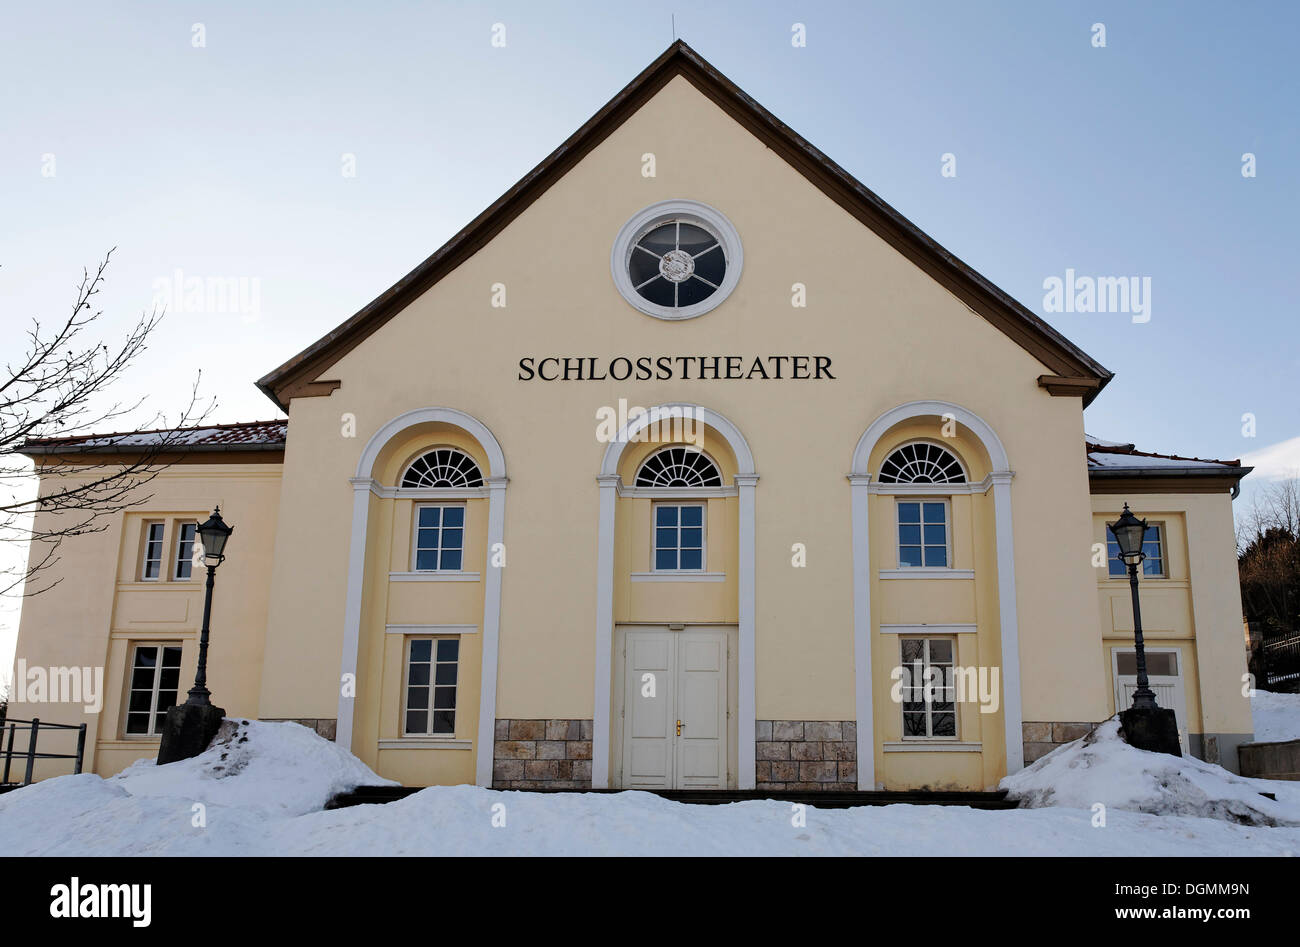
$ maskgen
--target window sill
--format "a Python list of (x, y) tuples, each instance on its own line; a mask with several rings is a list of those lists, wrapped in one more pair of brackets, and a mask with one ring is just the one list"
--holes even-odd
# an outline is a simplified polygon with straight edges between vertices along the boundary
[(943, 568), (914, 567), (888, 570), (883, 569), (879, 571), (879, 579), (954, 579), (963, 580), (974, 579), (974, 570)]
[(903, 741), (885, 742), (881, 746), (884, 753), (899, 752), (954, 752), (977, 753), (982, 752), (982, 743), (974, 742), (934, 740)]
[(180, 591), (194, 591), (202, 586), (194, 580), (182, 580), (142, 580), (126, 582), (118, 582), (115, 588), (119, 591), (144, 590), (142, 589)]
[(96, 740), (96, 748), (109, 750), (116, 749), (136, 749), (142, 747), (158, 746), (161, 741), (161, 736), (143, 736), (123, 737), (111, 739)]
[(446, 571), (413, 571), (411, 572), (389, 572), (389, 580), (395, 582), (475, 582), (480, 581), (480, 573), (476, 572)]
[(380, 739), (377, 746), (381, 750), (390, 750), (394, 749), (409, 750), (471, 750), (473, 745), (472, 741), (452, 738), (418, 737), (413, 736), (390, 739)]
[(720, 572), (685, 572), (659, 571), (657, 572), (633, 572), (630, 576), (631, 582), (724, 582), (727, 574)]
[(921, 623), (904, 624), (900, 623), (881, 623), (878, 630), (882, 634), (896, 634), (917, 636), (934, 635), (967, 634), (977, 633), (978, 629), (977, 625), (973, 623), (935, 623), (931, 624)]

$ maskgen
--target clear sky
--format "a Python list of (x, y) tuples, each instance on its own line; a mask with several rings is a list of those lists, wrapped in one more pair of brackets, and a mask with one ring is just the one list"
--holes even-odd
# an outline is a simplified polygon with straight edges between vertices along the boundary
[[(149, 392), (153, 409), (175, 412), (200, 366), (222, 422), (279, 416), (252, 381), (336, 326), (430, 254), (566, 138), (670, 43), (673, 29), (736, 83), (958, 256), (1046, 319), (1118, 376), (1085, 414), (1090, 433), (1151, 450), (1261, 461), (1266, 477), (1300, 467), (1300, 352), (1296, 290), (1300, 201), (1300, 3), (695, 2), (289, 3), (102, 2), (8, 4), (0, 33), (0, 360), (19, 354), (24, 320), (64, 314), (82, 268), (118, 247), (102, 299), (107, 337), (122, 333), (159, 293), (159, 279), (241, 279), (258, 304), (230, 313), (173, 311), (121, 393)], [(1078, 276), (1150, 278), (1149, 322), (1125, 313), (1046, 312), (1044, 280)], [(12, 604), (0, 618), (0, 667), (12, 649)], [(955, 155), (956, 177), (942, 175), (943, 155)], [(1244, 153), (1255, 155), (1255, 177), (1242, 176)], [(791, 45), (796, 23), (806, 29), (806, 46)], [(494, 24), (504, 24), (505, 46), (493, 46)], [(1246, 413), (1254, 415), (1254, 437), (1242, 436)]]

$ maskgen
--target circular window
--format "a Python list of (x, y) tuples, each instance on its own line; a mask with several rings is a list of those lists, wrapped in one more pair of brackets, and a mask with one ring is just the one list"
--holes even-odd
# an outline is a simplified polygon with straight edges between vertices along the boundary
[(675, 320), (695, 317), (721, 304), (739, 280), (742, 258), (739, 237), (731, 223), (718, 210), (694, 201), (676, 200), (652, 205), (633, 217), (620, 231), (611, 254), (611, 271), (618, 290), (636, 309), (655, 317)]

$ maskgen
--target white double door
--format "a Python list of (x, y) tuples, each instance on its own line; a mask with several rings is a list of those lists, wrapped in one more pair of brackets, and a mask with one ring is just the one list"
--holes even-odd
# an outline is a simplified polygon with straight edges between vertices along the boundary
[[(1158, 706), (1174, 710), (1178, 728), (1181, 748), (1184, 754), (1189, 752), (1186, 705), (1183, 677), (1181, 673), (1182, 654), (1179, 648), (1145, 646), (1149, 686), (1155, 695)], [(1128, 648), (1117, 648), (1112, 650), (1112, 668), (1117, 710), (1130, 708), (1137, 685), (1135, 650)]]
[(726, 788), (728, 783), (728, 700), (729, 638), (726, 628), (693, 628), (674, 631), (666, 627), (623, 628), (622, 786), (629, 789), (675, 789)]

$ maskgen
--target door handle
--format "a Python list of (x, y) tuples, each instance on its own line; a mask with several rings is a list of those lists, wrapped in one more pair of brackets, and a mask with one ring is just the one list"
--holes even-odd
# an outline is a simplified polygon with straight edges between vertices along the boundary
[(676, 735), (679, 736), (681, 735), (683, 727), (682, 721), (679, 718), (676, 722)]

